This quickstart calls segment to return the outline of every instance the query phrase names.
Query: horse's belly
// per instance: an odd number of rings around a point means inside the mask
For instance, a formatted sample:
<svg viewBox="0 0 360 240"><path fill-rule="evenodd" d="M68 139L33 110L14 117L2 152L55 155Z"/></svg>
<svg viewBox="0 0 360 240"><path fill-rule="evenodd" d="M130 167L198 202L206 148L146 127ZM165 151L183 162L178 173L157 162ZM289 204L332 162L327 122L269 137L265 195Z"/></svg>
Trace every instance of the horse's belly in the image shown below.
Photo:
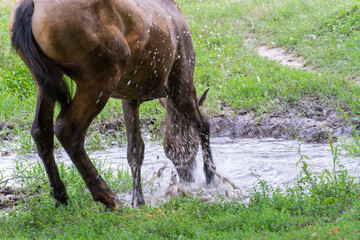
<svg viewBox="0 0 360 240"><path fill-rule="evenodd" d="M171 36L159 31L155 36L150 35L148 41L143 48L138 50L136 46L132 53L128 63L123 72L115 90L112 96L117 98L136 99L153 99L163 97L165 97L165 88L169 74L176 56L176 47Z"/></svg>
<svg viewBox="0 0 360 240"><path fill-rule="evenodd" d="M161 67L150 70L148 67L143 67L141 65L134 69L125 70L115 90L112 94L112 97L117 98L125 99L142 100L149 100L158 98L165 97L165 86L167 79L168 75L168 71Z"/></svg>

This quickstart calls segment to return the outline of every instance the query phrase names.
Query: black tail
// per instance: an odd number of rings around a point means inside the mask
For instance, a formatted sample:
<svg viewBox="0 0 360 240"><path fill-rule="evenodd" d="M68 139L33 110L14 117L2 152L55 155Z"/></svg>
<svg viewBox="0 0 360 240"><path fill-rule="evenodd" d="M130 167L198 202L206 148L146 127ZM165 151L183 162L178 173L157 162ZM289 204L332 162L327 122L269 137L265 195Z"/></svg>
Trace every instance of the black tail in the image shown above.
<svg viewBox="0 0 360 240"><path fill-rule="evenodd" d="M47 57L42 51L35 40L32 30L31 23L32 17L34 10L34 5L33 0L28 0L23 2L16 8L14 23L12 29L12 35L11 40L13 48L23 57L25 62L39 85L42 86L53 99L60 102L62 106L67 105L70 100L70 93L66 82L63 77L64 73L60 65L55 61Z"/></svg>

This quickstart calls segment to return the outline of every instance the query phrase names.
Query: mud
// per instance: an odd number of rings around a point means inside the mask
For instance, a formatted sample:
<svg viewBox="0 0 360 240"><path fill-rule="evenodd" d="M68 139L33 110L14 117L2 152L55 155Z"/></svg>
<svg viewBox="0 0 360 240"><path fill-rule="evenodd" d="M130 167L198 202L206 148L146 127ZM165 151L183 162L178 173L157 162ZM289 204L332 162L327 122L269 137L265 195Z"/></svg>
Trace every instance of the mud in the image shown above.
<svg viewBox="0 0 360 240"><path fill-rule="evenodd" d="M335 110L327 107L318 100L314 99L308 99L296 105L286 107L284 110L273 113L266 113L258 115L252 112L239 111L232 115L224 114L220 114L212 115L209 119L211 127L211 136L216 137L255 138L270 138L290 140L296 139L310 143L326 143L330 139L335 142L338 138L343 138L351 135L354 129L359 131L360 127L360 122L359 118L353 118L349 120L350 124ZM89 132L98 131L103 134L119 134L125 136L125 126L122 118L110 119L94 124L90 127ZM142 131L146 134L152 134L161 139L164 127L163 123L157 123L156 119L148 118L141 121ZM14 136L13 130L13 125L0 124L0 139L5 140L11 140Z"/></svg>
<svg viewBox="0 0 360 240"><path fill-rule="evenodd" d="M299 103L293 104L284 104L283 110L273 113L268 113L258 114L251 112L246 112L241 110L232 115L226 114L216 114L209 117L211 128L211 136L216 137L251 138L271 138L289 140L299 140L309 143L327 143L330 137L332 141L352 135L354 130L360 130L360 119L355 117L346 121L342 115L341 117L336 109L330 108L317 99L308 98ZM164 128L163 123L156 123L156 119L147 118L141 122L143 132L157 135L161 140ZM116 119L99 124L102 133L113 134L117 131L124 131L123 119ZM233 112L228 110L224 112ZM96 128L91 129L96 131Z"/></svg>
<svg viewBox="0 0 360 240"><path fill-rule="evenodd" d="M351 135L354 129L360 129L360 121L356 118L350 119L350 124L335 110L327 107L318 100L314 99L308 99L296 105L286 107L284 110L274 113L265 113L260 115L250 112L239 111L232 115L225 114L221 115L212 115L209 119L211 127L211 136L216 137L251 138L271 138L289 140L297 139L309 143L327 143L329 139L336 142L338 138L343 138ZM164 127L162 124L157 124L155 119L150 119L143 120L142 124L143 132L157 135L161 140ZM116 120L104 123L100 123L102 133L112 134L116 131L124 131L124 126L121 118Z"/></svg>
<svg viewBox="0 0 360 240"><path fill-rule="evenodd" d="M20 203L18 202L26 203L28 198L35 194L34 193L34 192L28 190L20 189L14 189L9 187L5 187L5 188L0 189L0 210L16 206Z"/></svg>
<svg viewBox="0 0 360 240"><path fill-rule="evenodd" d="M318 108L319 112L314 113L316 116L310 117L296 113L297 112L284 114L265 114L258 116L251 113L247 113L243 114L239 113L231 116L224 115L214 116L211 119L211 132L213 136L222 137L249 138L271 138L288 140L297 139L309 143L326 143L330 139L335 142L338 138L343 138L352 134L353 130L352 126L348 124L334 112L326 112L323 108ZM352 122L358 130L360 127L359 122L354 118ZM317 114L323 115L320 118Z"/></svg>

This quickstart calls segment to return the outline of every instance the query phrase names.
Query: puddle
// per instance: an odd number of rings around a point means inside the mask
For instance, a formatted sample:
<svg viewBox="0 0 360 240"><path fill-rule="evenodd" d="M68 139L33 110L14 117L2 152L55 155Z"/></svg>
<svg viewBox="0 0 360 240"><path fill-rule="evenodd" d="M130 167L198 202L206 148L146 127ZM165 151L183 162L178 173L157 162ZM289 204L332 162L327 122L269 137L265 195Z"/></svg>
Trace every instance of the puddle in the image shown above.
<svg viewBox="0 0 360 240"><path fill-rule="evenodd" d="M219 174L227 178L239 187L240 191L235 191L235 194L240 192L243 194L251 188L256 181L253 171L259 175L271 185L275 187L281 186L285 183L291 184L293 180L300 171L300 166L295 166L300 157L298 150L299 143L296 141L289 141L274 139L237 139L222 137L220 138L212 138L211 142L212 146L213 157ZM147 184L144 188L145 199L148 203L153 204L158 200L162 200L168 191L168 193L176 194L184 192L190 192L195 194L202 192L204 198L209 197L213 194L219 193L226 195L231 195L232 188L229 184L219 181L212 187L206 187L204 174L202 168L201 150L197 156L196 183L189 185L184 185L174 184L174 178L173 174L174 170L172 162L166 158L161 143L150 143L145 144L145 158L142 170L142 174L147 176L147 179L152 179L152 184ZM317 172L321 172L325 168L331 170L333 165L330 146L326 144L301 144L301 153L310 158L308 162L309 166ZM103 151L95 151L90 154L91 159L99 161L105 161L105 166L129 170L126 158L126 148L113 147ZM29 155L17 156L11 155L5 156L1 156L0 166L0 170L5 177L10 175L14 165L13 161L17 158L29 161L39 161L39 158L33 154ZM341 162L346 168L356 170L358 160L349 160L344 157L340 157ZM63 149L56 154L58 161L62 161L71 164L69 159ZM130 192L118 196L120 200L130 204L132 193ZM157 174L160 169L164 170L159 178L153 178Z"/></svg>

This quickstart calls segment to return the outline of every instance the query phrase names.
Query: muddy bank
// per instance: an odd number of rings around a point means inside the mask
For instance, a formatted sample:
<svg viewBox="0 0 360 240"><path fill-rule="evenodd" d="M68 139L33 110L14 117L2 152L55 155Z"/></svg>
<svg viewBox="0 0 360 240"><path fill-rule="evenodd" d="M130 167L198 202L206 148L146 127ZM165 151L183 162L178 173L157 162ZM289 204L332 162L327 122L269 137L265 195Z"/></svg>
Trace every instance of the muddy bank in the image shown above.
<svg viewBox="0 0 360 240"><path fill-rule="evenodd" d="M328 137L327 129L329 132L332 140L335 141L339 138L343 138L351 135L353 131L353 127L360 130L360 120L356 118L350 119L352 126L346 122L344 118L338 114L336 110L329 109L318 101L312 100L308 100L293 108L287 108L282 111L274 113L265 113L260 115L250 112L239 111L233 115L225 114L217 114L209 117L211 128L211 135L214 137L254 138L271 138L289 140L299 139L304 142L311 143L324 143L328 142ZM159 124L155 119L148 118L142 121L142 128L144 133L156 134L161 138L164 129L163 122ZM124 131L123 119L115 119L99 124L102 126L100 132L113 134L117 131ZM91 129L96 131L96 128Z"/></svg>
<svg viewBox="0 0 360 240"><path fill-rule="evenodd" d="M314 118L294 113L290 113L285 115L279 114L265 114L257 117L255 114L243 114L239 113L231 116L221 115L211 117L211 131L212 135L220 137L251 138L268 138L283 139L287 140L298 139L304 142L313 143L324 143L328 142L328 134L326 129L330 132L331 138L335 142L338 138L342 138L352 134L353 127L348 124L334 113L330 113L328 117L322 118ZM360 126L359 121L354 119L352 122L358 130Z"/></svg>
<svg viewBox="0 0 360 240"><path fill-rule="evenodd" d="M332 110L315 101L308 100L295 108L287 108L282 111L274 113L265 113L260 115L250 112L239 111L232 115L226 114L215 114L209 117L211 128L211 135L215 137L254 138L270 138L290 140L298 139L310 143L324 143L328 142L328 135L326 129L330 132L332 140L335 141L339 138L343 138L352 134L353 128L360 129L360 119L355 117L350 120L352 126L345 121L343 117L338 114L336 110ZM109 134L126 136L123 118L108 119L102 122L97 122L91 125L89 132L98 131L103 134ZM164 130L164 122L157 122L156 119L146 118L141 121L142 131L147 134L153 134L161 138ZM0 138L3 140L11 140L14 136L13 132L8 130L14 129L13 125L1 123L0 126Z"/></svg>
<svg viewBox="0 0 360 240"><path fill-rule="evenodd" d="M25 203L27 202L28 198L38 192L34 192L30 190L20 189L16 189L9 187L3 187L5 188L0 188L0 211L6 209L6 208L10 208L14 206L17 206L20 202Z"/></svg>

